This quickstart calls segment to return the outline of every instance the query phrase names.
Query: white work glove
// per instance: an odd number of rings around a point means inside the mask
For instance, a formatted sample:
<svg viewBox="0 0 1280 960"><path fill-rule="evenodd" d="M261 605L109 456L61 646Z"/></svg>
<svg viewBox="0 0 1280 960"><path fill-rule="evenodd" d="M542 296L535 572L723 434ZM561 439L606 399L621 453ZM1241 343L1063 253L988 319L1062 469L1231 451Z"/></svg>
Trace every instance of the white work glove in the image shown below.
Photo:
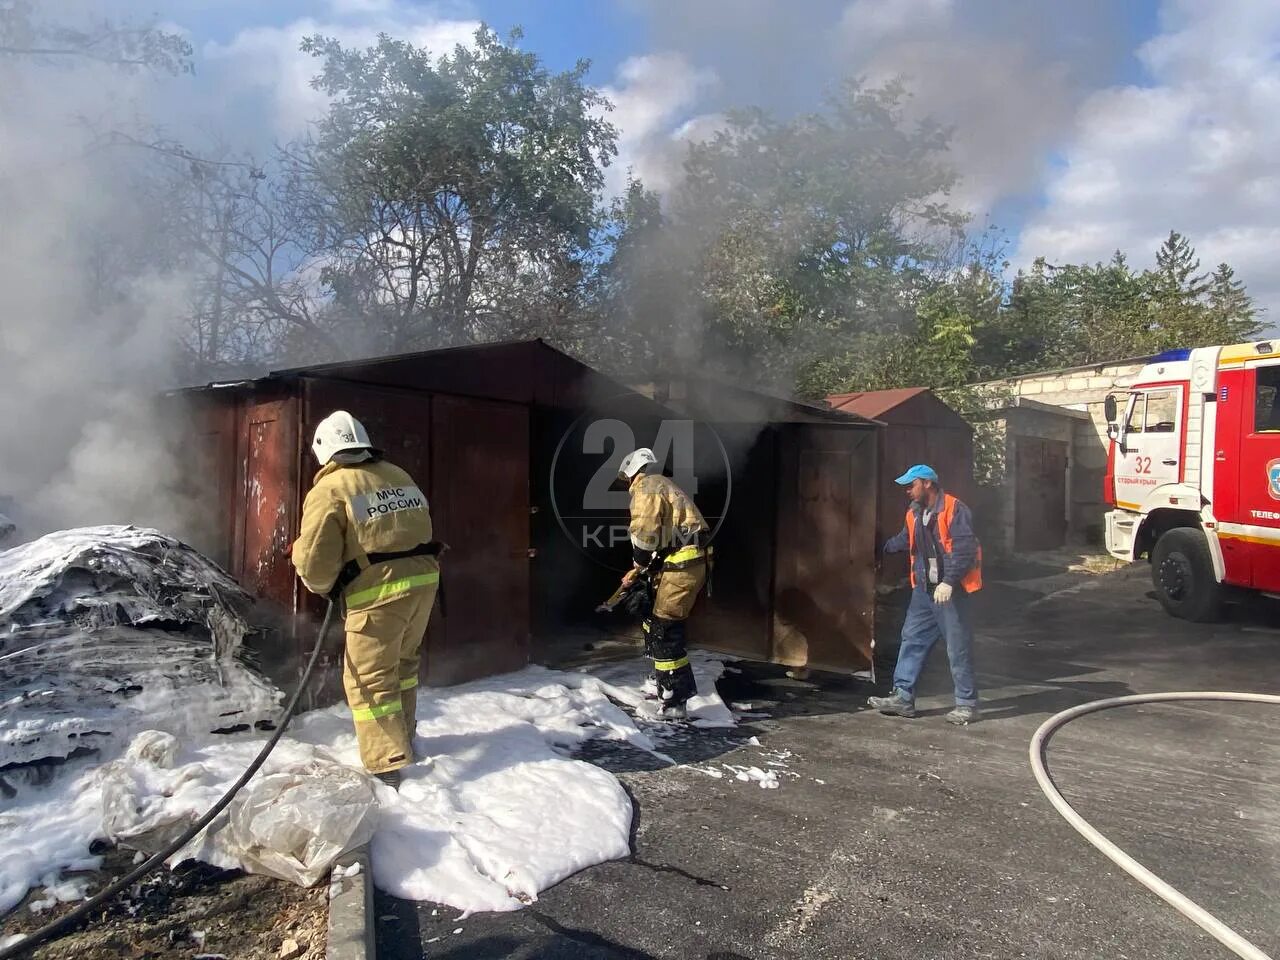
<svg viewBox="0 0 1280 960"><path fill-rule="evenodd" d="M934 590L933 599L935 603L944 604L951 601L953 590L952 586L944 582L938 585Z"/></svg>

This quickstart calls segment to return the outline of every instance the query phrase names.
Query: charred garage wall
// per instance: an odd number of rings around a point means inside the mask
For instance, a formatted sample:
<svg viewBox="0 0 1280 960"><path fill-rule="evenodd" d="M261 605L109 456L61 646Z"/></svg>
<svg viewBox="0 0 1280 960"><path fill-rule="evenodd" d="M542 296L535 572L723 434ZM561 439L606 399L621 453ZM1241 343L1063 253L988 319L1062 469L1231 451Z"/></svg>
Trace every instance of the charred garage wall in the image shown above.
<svg viewBox="0 0 1280 960"><path fill-rule="evenodd" d="M183 391L174 398L197 423L199 475L205 479L209 515L218 518L208 551L255 595L282 613L292 653L309 646L321 604L298 584L287 555L315 469L308 445L316 423L335 408L347 409L363 421L388 458L408 470L428 494L438 538L450 543L438 604L425 643L424 681L442 685L520 668L554 648L553 637L576 628L593 628L591 610L614 586L630 549L616 528L625 524L625 502L616 491L593 505L582 491L604 492L610 462L629 441L677 450L687 428L717 441L697 444L698 503L721 504L713 590L690 629L696 644L758 658L846 670L869 668L873 622L872 568L877 460L876 424L859 418L721 385L636 390L618 383L539 340L460 348L280 371L262 378ZM602 508L583 525L583 506Z"/></svg>

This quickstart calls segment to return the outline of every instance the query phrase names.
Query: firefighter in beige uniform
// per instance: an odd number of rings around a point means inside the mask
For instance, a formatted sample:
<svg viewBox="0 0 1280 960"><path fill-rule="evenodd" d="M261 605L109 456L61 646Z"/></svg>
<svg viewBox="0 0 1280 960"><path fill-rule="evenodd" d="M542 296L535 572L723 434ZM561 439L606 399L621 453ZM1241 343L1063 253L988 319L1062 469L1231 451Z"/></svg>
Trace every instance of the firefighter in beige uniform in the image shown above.
<svg viewBox="0 0 1280 960"><path fill-rule="evenodd" d="M681 715L689 698L696 694L696 682L687 655L685 624L706 581L710 528L691 498L670 479L658 472L656 458L651 449L641 447L622 460L619 475L630 491L630 537L633 550L633 567L623 579L626 584L647 573L655 577L656 587L652 612L645 620L646 656L654 661L654 671L647 686L662 702L662 713Z"/></svg>
<svg viewBox="0 0 1280 960"><path fill-rule="evenodd" d="M399 769L412 762L420 648L438 588L440 544L432 541L432 525L427 500L406 471L382 459L359 422L345 411L336 411L318 425L312 448L321 466L303 506L300 535L291 550L292 560L306 589L344 603L346 639L343 678L347 700L352 712L361 758L366 769L393 787L400 783Z"/></svg>

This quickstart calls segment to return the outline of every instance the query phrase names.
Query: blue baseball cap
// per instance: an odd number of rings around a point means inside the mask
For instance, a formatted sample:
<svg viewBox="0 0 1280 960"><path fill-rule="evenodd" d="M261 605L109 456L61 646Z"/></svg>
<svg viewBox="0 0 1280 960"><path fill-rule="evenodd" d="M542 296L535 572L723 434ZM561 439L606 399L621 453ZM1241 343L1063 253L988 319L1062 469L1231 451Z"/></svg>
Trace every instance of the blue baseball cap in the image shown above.
<svg viewBox="0 0 1280 960"><path fill-rule="evenodd" d="M924 464L918 464L909 469L895 481L898 485L907 486L917 479L931 481L937 483L939 479L938 475L934 469Z"/></svg>

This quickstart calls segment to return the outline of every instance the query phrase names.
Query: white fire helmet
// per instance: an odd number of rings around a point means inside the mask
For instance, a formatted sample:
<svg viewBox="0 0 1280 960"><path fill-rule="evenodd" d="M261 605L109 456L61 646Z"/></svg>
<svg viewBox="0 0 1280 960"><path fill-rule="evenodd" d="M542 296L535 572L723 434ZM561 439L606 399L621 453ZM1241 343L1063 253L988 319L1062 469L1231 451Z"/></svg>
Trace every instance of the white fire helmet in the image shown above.
<svg viewBox="0 0 1280 960"><path fill-rule="evenodd" d="M648 448L640 448L624 457L619 468L619 476L624 477L628 480L633 479L645 466L658 463L656 457L652 450Z"/></svg>
<svg viewBox="0 0 1280 960"><path fill-rule="evenodd" d="M314 454L321 465L327 464L335 454L349 451L373 449L363 425L348 412L339 410L332 413L319 423L315 432L312 448Z"/></svg>

